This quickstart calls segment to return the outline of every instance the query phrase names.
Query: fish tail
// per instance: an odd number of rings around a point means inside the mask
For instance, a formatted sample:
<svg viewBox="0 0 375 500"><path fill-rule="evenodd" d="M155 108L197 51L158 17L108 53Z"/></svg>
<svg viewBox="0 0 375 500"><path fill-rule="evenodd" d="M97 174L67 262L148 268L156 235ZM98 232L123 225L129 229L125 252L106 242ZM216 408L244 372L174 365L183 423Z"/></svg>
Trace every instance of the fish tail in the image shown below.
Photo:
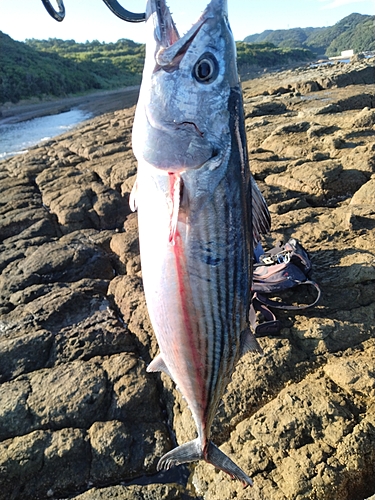
<svg viewBox="0 0 375 500"><path fill-rule="evenodd" d="M200 440L197 438L174 449L162 456L158 463L157 468L158 470L167 469L167 470L174 466L199 460L204 459Z"/></svg>
<svg viewBox="0 0 375 500"><path fill-rule="evenodd" d="M197 438L174 449L164 455L159 461L157 468L158 470L169 469L174 466L199 460L204 460L219 469L230 475L233 479L237 479L241 481L245 487L253 485L253 481L240 468L211 441L210 441L203 451L202 448L201 441Z"/></svg>

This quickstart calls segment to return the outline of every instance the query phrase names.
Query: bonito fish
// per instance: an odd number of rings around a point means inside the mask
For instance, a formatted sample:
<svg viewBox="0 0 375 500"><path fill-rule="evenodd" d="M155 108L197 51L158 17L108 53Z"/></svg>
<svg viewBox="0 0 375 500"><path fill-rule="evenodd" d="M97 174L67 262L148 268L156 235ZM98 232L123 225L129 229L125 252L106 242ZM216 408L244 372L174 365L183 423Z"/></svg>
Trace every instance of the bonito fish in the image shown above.
<svg viewBox="0 0 375 500"><path fill-rule="evenodd" d="M240 357L249 350L261 350L248 327L248 315L252 274L252 249L259 240L259 235L268 231L270 222L266 204L249 172L244 125L242 97L236 66L236 48L228 21L226 0L212 0L200 18L184 36L180 37L164 0L147 0L146 19L149 37L146 44L146 60L133 129L133 149L138 161L137 180L131 196L131 204L138 214L143 282L149 314L161 352L149 365L148 371L163 371L173 379L187 402L196 424L198 437L168 452L159 460L158 469L202 459L249 485L253 482L240 468L210 441L210 429L220 401Z"/></svg>

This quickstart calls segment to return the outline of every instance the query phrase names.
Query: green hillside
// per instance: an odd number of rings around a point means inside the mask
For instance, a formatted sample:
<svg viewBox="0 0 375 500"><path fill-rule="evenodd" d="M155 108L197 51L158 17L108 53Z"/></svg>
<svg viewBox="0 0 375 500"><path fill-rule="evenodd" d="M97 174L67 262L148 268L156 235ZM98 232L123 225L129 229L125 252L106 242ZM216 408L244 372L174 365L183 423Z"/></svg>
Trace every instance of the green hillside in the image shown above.
<svg viewBox="0 0 375 500"><path fill-rule="evenodd" d="M97 41L77 43L73 40L50 39L46 40L28 40L24 43L12 40L9 36L0 32L0 104L10 101L14 102L33 97L62 96L99 89L111 89L140 83L144 62L145 46L126 39L119 40L115 43L101 43ZM280 66L292 62L307 61L313 57L310 51L304 48L280 48L270 43L264 43L252 45L237 42L239 72L253 66L263 67Z"/></svg>
<svg viewBox="0 0 375 500"><path fill-rule="evenodd" d="M84 92L97 89L108 89L140 83L144 57L144 46L128 40L120 40L115 44L101 44L97 42L78 44L73 41L64 41L55 39L46 41L30 40L26 43L14 41L7 35L0 31L0 104L9 101L14 102L32 97L59 96Z"/></svg>
<svg viewBox="0 0 375 500"><path fill-rule="evenodd" d="M244 39L244 42L249 43L271 43L280 47L286 47L301 48L306 47L306 42L313 33L319 32L326 28L292 28L294 29L282 30L267 30L259 34L254 34L249 36Z"/></svg>
<svg viewBox="0 0 375 500"><path fill-rule="evenodd" d="M102 85L106 87L119 84L124 85L139 83L143 68L145 53L145 46L126 39L121 39L114 43L102 43L96 40L84 43L77 43L73 40L62 40L58 39L40 40L31 39L33 40L26 40L26 44L39 52L51 54L55 54L63 58L74 62L81 67L85 68L93 73Z"/></svg>
<svg viewBox="0 0 375 500"><path fill-rule="evenodd" d="M266 42L260 43L253 43L237 42L237 46L238 68L240 73L245 73L250 67L255 66L263 68L266 67L278 67L298 62L304 62L313 60L314 56L310 50L303 48L276 47L273 43Z"/></svg>
<svg viewBox="0 0 375 500"><path fill-rule="evenodd" d="M302 48L310 49L318 56L326 55L328 57L340 55L343 50L353 49L356 53L364 51L371 51L375 50L375 27L374 29L375 16L365 15L354 13L341 20L333 26L324 28L297 28L285 30L267 30L262 33L249 36L244 39L244 42L250 43L269 42L274 44L279 47Z"/></svg>

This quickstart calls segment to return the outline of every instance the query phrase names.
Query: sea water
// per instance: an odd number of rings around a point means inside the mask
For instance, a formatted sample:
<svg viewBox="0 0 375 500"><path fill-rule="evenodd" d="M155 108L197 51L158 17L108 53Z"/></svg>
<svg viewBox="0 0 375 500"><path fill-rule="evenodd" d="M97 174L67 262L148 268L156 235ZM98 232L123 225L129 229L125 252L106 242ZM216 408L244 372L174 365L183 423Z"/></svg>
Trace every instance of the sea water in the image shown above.
<svg viewBox="0 0 375 500"><path fill-rule="evenodd" d="M72 109L70 111L53 115L42 117L16 123L9 124L0 122L0 160L19 154L27 152L29 148L63 133L77 125L81 122L90 118L91 115L78 109Z"/></svg>

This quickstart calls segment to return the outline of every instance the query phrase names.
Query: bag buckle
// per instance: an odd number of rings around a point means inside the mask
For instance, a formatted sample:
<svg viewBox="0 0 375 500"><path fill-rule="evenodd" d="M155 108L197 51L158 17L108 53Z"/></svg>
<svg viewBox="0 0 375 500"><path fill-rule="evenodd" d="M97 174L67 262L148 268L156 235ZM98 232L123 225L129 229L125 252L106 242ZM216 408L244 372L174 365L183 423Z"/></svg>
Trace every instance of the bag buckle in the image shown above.
<svg viewBox="0 0 375 500"><path fill-rule="evenodd" d="M265 265L283 264L287 264L290 262L291 258L291 252L287 250L282 251L276 254L270 255L265 254L259 257L259 262Z"/></svg>

